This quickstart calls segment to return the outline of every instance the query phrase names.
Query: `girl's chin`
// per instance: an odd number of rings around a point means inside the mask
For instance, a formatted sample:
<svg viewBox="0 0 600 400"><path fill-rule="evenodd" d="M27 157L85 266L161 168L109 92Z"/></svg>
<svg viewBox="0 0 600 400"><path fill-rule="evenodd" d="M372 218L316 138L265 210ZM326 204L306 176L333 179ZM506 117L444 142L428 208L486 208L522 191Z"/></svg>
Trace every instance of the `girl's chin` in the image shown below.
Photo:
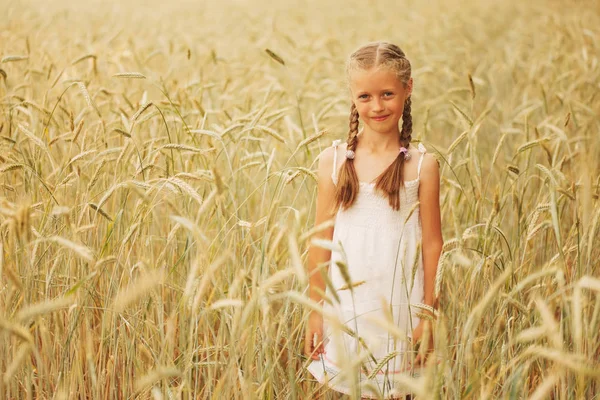
<svg viewBox="0 0 600 400"><path fill-rule="evenodd" d="M394 133L399 134L400 130L399 131L398 125L394 126L392 125L394 124L366 124L371 131L383 134Z"/></svg>

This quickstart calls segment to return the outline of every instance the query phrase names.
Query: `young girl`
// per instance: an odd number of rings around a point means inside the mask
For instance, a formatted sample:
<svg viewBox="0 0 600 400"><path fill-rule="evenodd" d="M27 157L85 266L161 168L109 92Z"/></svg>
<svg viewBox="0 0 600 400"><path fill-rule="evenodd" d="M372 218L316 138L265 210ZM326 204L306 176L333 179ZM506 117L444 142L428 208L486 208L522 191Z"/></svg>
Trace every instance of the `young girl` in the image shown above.
<svg viewBox="0 0 600 400"><path fill-rule="evenodd" d="M435 158L420 143L416 149L412 143L411 93L413 85L410 63L401 49L391 43L378 42L365 45L354 52L346 65L352 101L348 137L345 144L336 141L319 156L318 173L318 189L315 226L334 218L335 226L321 232L318 238L332 241L333 251L313 244L309 250L310 298L323 305L323 313L312 311L309 317L305 339L305 354L313 360L307 369L321 382L340 392L363 398L396 398L407 393L394 381L401 373L410 374L421 360L413 357L416 343L429 331L429 319L420 319L417 314L434 314L434 287L437 265L443 244L439 203L439 167ZM327 293L328 302L324 301L323 293ZM431 339L427 344L430 349L433 343Z"/></svg>

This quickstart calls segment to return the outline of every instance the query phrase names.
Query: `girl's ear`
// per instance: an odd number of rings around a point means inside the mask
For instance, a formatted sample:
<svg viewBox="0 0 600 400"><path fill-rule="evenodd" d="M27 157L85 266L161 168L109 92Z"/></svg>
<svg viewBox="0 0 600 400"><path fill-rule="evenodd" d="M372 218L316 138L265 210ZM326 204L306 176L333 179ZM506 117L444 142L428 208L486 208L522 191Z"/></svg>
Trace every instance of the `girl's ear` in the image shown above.
<svg viewBox="0 0 600 400"><path fill-rule="evenodd" d="M413 85L413 78L411 77L407 83L407 89L405 101L410 95L411 97Z"/></svg>

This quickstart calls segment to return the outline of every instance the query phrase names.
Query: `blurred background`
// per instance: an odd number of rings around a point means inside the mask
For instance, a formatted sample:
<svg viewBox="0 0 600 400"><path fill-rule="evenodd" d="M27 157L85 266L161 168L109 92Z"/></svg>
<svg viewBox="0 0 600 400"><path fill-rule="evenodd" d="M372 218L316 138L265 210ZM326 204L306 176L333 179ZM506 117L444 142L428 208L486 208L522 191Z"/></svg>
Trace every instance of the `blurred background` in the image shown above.
<svg viewBox="0 0 600 400"><path fill-rule="evenodd" d="M421 142L440 160L444 251L437 271L442 311L436 327L436 354L443 362L409 384L419 398L592 398L597 391L600 312L599 249L600 111L600 10L596 1L431 1L149 1L0 1L0 274L0 398L32 398L309 398L321 389L306 371L302 350L306 304L304 267L314 216L316 157L335 139L345 139L350 105L343 63L355 48L374 39L394 42L404 50L413 67L413 140ZM342 397L322 390L324 398Z"/></svg>

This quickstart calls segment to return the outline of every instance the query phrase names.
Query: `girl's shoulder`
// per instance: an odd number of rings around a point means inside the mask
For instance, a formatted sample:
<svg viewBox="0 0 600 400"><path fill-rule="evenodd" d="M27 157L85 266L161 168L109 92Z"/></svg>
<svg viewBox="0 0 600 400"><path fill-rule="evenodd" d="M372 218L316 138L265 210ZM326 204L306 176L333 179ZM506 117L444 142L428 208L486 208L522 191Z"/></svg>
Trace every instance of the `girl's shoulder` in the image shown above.
<svg viewBox="0 0 600 400"><path fill-rule="evenodd" d="M419 144L419 153L422 153L422 159L420 169L420 174L421 184L426 183L433 181L439 183L440 170L440 166L438 158L431 152L426 151L422 144Z"/></svg>
<svg viewBox="0 0 600 400"><path fill-rule="evenodd" d="M335 140L331 145L327 147L317 156L318 162L318 175L319 179L323 178L325 181L329 181L334 171L334 165L337 167L342 159L342 157L345 153L347 144L339 140Z"/></svg>
<svg viewBox="0 0 600 400"><path fill-rule="evenodd" d="M347 147L347 142L346 142L339 139L333 141L331 146L328 147L328 149L335 150L338 152L342 151L345 152Z"/></svg>
<svg viewBox="0 0 600 400"><path fill-rule="evenodd" d="M342 161L342 157L346 153L347 143L343 142L340 140L335 140L332 144L323 150L318 156L319 170L322 168L329 169L330 174L333 170L334 161L338 165Z"/></svg>

